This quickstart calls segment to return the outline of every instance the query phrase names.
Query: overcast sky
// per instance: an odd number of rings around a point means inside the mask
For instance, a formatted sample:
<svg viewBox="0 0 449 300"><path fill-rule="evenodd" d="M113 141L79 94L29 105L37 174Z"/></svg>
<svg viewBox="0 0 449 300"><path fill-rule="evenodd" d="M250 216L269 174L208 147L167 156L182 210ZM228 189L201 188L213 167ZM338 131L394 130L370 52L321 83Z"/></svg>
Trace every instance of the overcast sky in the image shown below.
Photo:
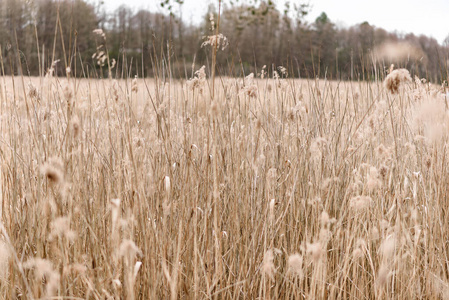
<svg viewBox="0 0 449 300"><path fill-rule="evenodd" d="M312 7L311 11L306 19L311 23L323 10L333 22L340 26L349 26L366 21L375 26L383 28L389 31L396 31L402 33L407 33L412 32L417 35L424 34L434 37L441 43L449 34L449 0L368 0L306 0L302 1L296 0L290 0L290 3L303 3L308 1ZM198 20L207 10L208 5L212 3L218 3L218 0L184 0L183 11L183 18L187 21L193 21ZM126 4L132 8L145 8L153 11L164 12L159 6L160 0L103 0L108 10L112 10L118 7L122 4ZM286 0L274 0L281 8ZM224 0L225 3L229 3L229 0ZM99 0L89 0L92 2Z"/></svg>

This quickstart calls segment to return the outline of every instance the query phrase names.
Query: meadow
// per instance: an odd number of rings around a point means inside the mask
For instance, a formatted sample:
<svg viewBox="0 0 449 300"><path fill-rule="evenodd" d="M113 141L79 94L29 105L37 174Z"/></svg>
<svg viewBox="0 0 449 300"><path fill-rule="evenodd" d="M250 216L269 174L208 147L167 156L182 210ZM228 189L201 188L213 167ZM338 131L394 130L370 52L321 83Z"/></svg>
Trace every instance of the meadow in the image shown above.
<svg viewBox="0 0 449 300"><path fill-rule="evenodd" d="M449 114L443 87L410 76L406 70L391 71L389 77L371 81L330 81L323 79L292 79L284 68L261 69L259 73L240 78L220 77L196 65L197 72L188 80L159 77L148 79L82 79L53 76L51 71L43 77L0 76L1 237L0 246L0 294L2 299L443 299L449 298L448 145Z"/></svg>

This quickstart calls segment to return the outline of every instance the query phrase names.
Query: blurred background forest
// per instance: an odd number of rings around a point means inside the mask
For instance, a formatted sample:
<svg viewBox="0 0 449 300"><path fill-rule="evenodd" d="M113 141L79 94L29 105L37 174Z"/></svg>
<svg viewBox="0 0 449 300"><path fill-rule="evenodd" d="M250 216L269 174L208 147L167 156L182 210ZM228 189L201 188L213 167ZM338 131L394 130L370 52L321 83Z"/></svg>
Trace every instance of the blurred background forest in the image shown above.
<svg viewBox="0 0 449 300"><path fill-rule="evenodd" d="M33 1L17 0L0 0L0 41L2 74L44 75L55 61L60 60L54 67L55 75L64 76L69 65L73 75L80 77L105 77L108 69L98 58L105 52L118 63L112 71L115 77L152 76L157 71L179 78L192 78L192 68L197 69L202 65L210 65L210 49L200 48L205 36L211 35L210 14L217 20L218 7L210 6L209 12L196 22L184 22L181 15L165 14L122 6L111 12L106 10L103 4L95 4L81 0L37 0ZM305 22L304 17L311 8L307 5L286 6L284 10L276 7L269 1L261 0L252 5L239 2L221 7L220 30L228 39L230 46L219 52L217 59L217 71L219 75L240 76L253 72L258 73L265 64L269 74L281 65L287 68L289 77L325 77L331 79L373 79L378 71L384 72L392 63L400 67L406 67L415 75L436 82L447 80L448 43L440 44L435 39L422 35L392 33L373 26L366 22L346 28L339 28L324 12L313 22ZM386 43L399 43L413 49L404 55L390 59L385 55L380 58L375 52ZM101 28L105 34L105 38L92 31ZM171 2L166 5L182 5L182 1Z"/></svg>

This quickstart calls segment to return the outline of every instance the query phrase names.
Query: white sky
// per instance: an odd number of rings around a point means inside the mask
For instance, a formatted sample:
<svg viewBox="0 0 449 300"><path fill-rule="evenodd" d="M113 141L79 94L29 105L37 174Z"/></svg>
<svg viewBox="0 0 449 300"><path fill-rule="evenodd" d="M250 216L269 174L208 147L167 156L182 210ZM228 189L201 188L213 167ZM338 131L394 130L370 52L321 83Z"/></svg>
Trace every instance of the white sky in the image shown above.
<svg viewBox="0 0 449 300"><path fill-rule="evenodd" d="M333 22L340 26L349 26L366 21L375 26L383 28L389 31L396 31L400 33L407 33L412 32L417 35L424 34L434 37L441 43L449 34L449 0L368 0L290 0L290 4L309 2L312 6L311 13L306 17L306 21L313 22L318 15L324 11ZM208 5L212 3L218 4L218 0L184 0L183 11L183 17L186 21L197 20L206 13ZM102 0L109 11L118 8L121 4L125 4L132 8L144 8L159 12L166 12L160 8L159 4L161 0ZM283 9L283 3L287 0L273 0ZM90 0L90 2L95 2L100 0ZM224 3L229 3L229 0L224 0ZM240 4L244 0L239 0Z"/></svg>

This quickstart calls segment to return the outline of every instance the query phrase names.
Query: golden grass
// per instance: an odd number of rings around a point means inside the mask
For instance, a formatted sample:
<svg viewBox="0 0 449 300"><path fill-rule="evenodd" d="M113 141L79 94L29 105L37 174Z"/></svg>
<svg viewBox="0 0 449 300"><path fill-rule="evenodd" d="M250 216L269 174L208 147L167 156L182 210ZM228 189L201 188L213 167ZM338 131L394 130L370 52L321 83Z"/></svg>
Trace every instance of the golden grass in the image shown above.
<svg viewBox="0 0 449 300"><path fill-rule="evenodd" d="M143 80L83 80L52 78L24 78L25 88L18 78L1 77L1 119L1 189L0 294L5 299L25 298L70 299L259 299L440 299L449 297L448 224L448 119L447 106L437 87L417 81L403 85L392 96L380 82L367 83L280 79L217 79L212 101L210 80L191 82ZM198 83L205 86L200 94Z"/></svg>

